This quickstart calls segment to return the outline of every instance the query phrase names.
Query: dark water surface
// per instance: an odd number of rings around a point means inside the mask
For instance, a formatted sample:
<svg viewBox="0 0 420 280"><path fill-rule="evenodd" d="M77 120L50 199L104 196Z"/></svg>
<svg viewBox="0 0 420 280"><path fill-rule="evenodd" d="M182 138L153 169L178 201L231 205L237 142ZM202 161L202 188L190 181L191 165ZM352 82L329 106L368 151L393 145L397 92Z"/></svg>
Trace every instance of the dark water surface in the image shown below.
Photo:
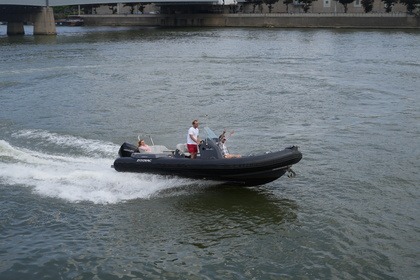
<svg viewBox="0 0 420 280"><path fill-rule="evenodd" d="M231 29L158 29L58 27L59 36L30 36L6 37L6 26L0 28L0 279L369 279L417 279L420 274L420 150L420 32L395 30ZM221 187L209 182L135 174L120 174L110 168L122 141L134 142L138 135L152 135L154 142L171 147L184 141L187 129L194 118L218 131L225 128L236 131L228 142L232 152L246 154L277 150L293 144L300 146L305 158L293 168L299 176L292 179L285 177L264 186L249 188Z"/></svg>

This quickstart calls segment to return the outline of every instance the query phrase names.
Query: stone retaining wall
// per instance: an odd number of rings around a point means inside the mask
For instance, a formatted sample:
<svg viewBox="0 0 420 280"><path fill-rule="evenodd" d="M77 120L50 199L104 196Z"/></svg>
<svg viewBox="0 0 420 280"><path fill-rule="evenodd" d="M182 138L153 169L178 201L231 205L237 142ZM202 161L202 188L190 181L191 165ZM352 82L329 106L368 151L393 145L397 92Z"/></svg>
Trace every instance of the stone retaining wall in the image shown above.
<svg viewBox="0 0 420 280"><path fill-rule="evenodd" d="M205 14L183 15L86 15L82 16L86 25L143 26L187 27L279 27L320 28L420 28L420 18L401 13L399 14L294 14Z"/></svg>

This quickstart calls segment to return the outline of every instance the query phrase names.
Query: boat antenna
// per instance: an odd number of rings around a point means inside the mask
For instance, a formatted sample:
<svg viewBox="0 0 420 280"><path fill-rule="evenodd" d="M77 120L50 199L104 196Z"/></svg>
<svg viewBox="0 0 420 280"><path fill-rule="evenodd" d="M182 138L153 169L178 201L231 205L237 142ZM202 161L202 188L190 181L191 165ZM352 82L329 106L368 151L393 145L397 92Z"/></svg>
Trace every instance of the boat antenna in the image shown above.
<svg viewBox="0 0 420 280"><path fill-rule="evenodd" d="M207 124L207 122L208 114L205 114L204 117L204 123Z"/></svg>
<svg viewBox="0 0 420 280"><path fill-rule="evenodd" d="M205 114L203 117L204 121L202 122L204 123L203 127L205 127L205 126L208 122L207 123L208 114ZM205 135L204 139L207 145L207 136L209 135Z"/></svg>

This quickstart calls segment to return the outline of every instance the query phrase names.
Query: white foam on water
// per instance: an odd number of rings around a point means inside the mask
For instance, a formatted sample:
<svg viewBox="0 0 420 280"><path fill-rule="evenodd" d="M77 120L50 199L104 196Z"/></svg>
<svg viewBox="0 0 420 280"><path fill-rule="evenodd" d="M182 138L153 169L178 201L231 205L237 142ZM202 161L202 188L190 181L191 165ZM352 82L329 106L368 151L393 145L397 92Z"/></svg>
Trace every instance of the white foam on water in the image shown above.
<svg viewBox="0 0 420 280"><path fill-rule="evenodd" d="M15 138L22 138L40 141L42 141L42 144L56 145L57 146L70 148L80 150L91 155L98 154L104 154L112 156L116 155L118 150L118 146L113 143L109 142L105 142L97 140L89 139L82 138L69 135L62 135L42 130L22 130L11 134Z"/></svg>
<svg viewBox="0 0 420 280"><path fill-rule="evenodd" d="M14 146L5 140L0 140L0 183L12 186L20 186L31 187L33 192L42 196L58 198L71 202L78 202L87 201L100 204L117 203L135 199L149 199L157 195L164 190L197 184L208 185L206 183L177 178L168 178L163 176L132 173L120 173L111 168L114 157L98 157L66 155L56 155ZM82 141L88 153L96 149L107 150L112 144L69 136L62 136L44 131L23 131L16 134L15 137L39 138L43 141L50 141L55 144L78 145ZM117 145L113 144L112 154L116 154Z"/></svg>

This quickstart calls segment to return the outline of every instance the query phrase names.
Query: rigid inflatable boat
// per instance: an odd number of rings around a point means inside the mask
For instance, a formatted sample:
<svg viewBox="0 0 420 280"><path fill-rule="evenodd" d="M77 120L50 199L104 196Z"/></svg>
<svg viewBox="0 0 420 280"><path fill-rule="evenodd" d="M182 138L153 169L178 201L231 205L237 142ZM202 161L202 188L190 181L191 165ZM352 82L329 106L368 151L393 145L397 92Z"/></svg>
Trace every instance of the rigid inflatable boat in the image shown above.
<svg viewBox="0 0 420 280"><path fill-rule="evenodd" d="M179 177L219 181L224 183L246 185L248 186L264 184L276 180L288 171L290 177L296 174L291 170L291 166L299 162L303 156L296 146L289 147L277 152L270 152L259 155L245 156L238 158L232 158L228 159L223 157L222 152L218 144L219 139L210 128L206 127L204 129L206 137L199 143L199 153L196 159L190 159L189 155L186 151L186 144L178 144L175 150L168 149L164 146L157 145L151 146L153 152L147 152L139 151L137 147L128 143L124 143L119 150L119 156L115 161L113 165L116 171L123 172L132 172L179 176Z"/></svg>

